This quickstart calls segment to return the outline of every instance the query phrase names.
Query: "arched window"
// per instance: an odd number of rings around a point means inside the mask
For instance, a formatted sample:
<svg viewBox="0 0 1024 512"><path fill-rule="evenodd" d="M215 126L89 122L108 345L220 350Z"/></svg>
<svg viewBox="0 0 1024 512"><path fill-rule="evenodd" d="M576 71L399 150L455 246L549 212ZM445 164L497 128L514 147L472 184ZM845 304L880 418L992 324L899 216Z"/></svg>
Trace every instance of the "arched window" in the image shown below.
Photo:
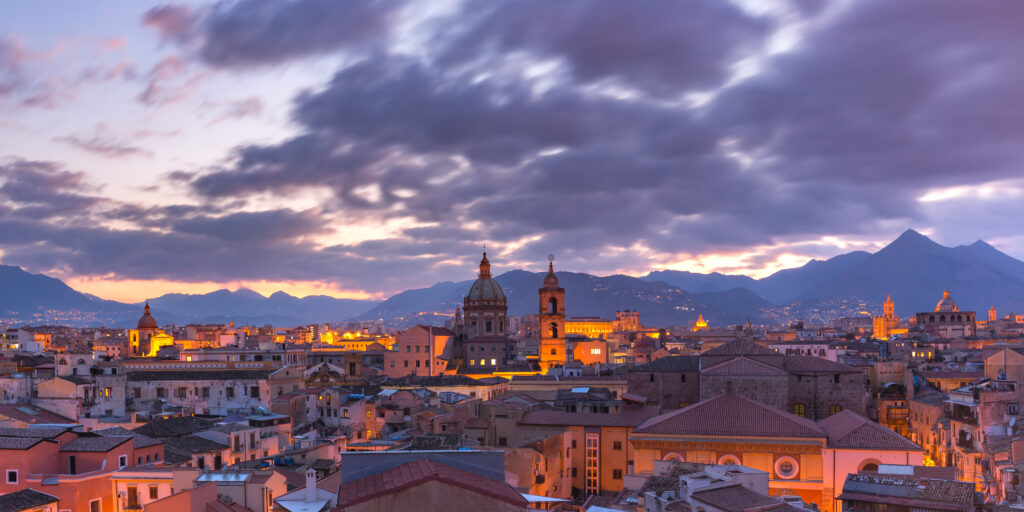
<svg viewBox="0 0 1024 512"><path fill-rule="evenodd" d="M678 461L683 462L684 460L683 456L677 452L672 452L665 455L662 460L667 461Z"/></svg>
<svg viewBox="0 0 1024 512"><path fill-rule="evenodd" d="M85 363L84 359L79 359L77 363L79 365L84 365Z"/></svg>
<svg viewBox="0 0 1024 512"><path fill-rule="evenodd" d="M795 403L794 406L794 415L802 417L806 417L806 405L802 403Z"/></svg>
<svg viewBox="0 0 1024 512"><path fill-rule="evenodd" d="M68 364L66 360L64 359L60 359L59 361L59 365L66 365Z"/></svg>
<svg viewBox="0 0 1024 512"><path fill-rule="evenodd" d="M549 299L548 309L550 314L554 314L557 313L557 300L553 297Z"/></svg>
<svg viewBox="0 0 1024 512"><path fill-rule="evenodd" d="M832 404L829 409L829 413L830 415L834 415L842 411L842 409L841 405L836 404Z"/></svg>
<svg viewBox="0 0 1024 512"><path fill-rule="evenodd" d="M939 320L941 322L945 322L946 320L946 319L945 315L940 315Z"/></svg>
<svg viewBox="0 0 1024 512"><path fill-rule="evenodd" d="M872 463L865 464L861 469L861 471L877 471L878 469L878 464L872 462Z"/></svg>
<svg viewBox="0 0 1024 512"><path fill-rule="evenodd" d="M935 321L935 317L934 315L930 315L929 318L929 322L933 322Z"/></svg>
<svg viewBox="0 0 1024 512"><path fill-rule="evenodd" d="M553 338L558 338L558 327L556 323L551 323L550 326L550 337Z"/></svg>

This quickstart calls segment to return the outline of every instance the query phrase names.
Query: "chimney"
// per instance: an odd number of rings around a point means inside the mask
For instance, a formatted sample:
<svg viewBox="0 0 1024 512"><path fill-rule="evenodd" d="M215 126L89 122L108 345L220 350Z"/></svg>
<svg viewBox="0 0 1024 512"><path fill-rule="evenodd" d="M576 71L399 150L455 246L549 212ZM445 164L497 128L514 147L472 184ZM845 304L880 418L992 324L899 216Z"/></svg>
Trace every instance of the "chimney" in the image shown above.
<svg viewBox="0 0 1024 512"><path fill-rule="evenodd" d="M310 467L306 472L305 502L312 502L316 501L317 490L316 483L316 471Z"/></svg>

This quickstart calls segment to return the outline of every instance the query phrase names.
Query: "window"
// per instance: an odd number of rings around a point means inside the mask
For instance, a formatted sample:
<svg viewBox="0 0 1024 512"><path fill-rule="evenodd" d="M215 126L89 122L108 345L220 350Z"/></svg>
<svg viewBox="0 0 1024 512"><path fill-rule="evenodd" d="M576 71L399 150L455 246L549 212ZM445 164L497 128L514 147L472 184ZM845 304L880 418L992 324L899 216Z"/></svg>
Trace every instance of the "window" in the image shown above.
<svg viewBox="0 0 1024 512"><path fill-rule="evenodd" d="M137 387L133 388L133 397L136 399L141 399L141 388Z"/></svg>
<svg viewBox="0 0 1024 512"><path fill-rule="evenodd" d="M209 398L210 394L210 388L208 387L203 387L202 390L202 397L205 398Z"/></svg>
<svg viewBox="0 0 1024 512"><path fill-rule="evenodd" d="M793 413L797 416L806 417L806 405L802 403L795 403Z"/></svg>
<svg viewBox="0 0 1024 512"><path fill-rule="evenodd" d="M572 467L571 470L571 474L574 478L578 476L578 474L577 467Z"/></svg>
<svg viewBox="0 0 1024 512"><path fill-rule="evenodd" d="M652 372L650 375L649 373L649 382L654 382L655 380L655 376Z"/></svg>
<svg viewBox="0 0 1024 512"><path fill-rule="evenodd" d="M550 355L556 355L556 349L554 348L552 348L550 352Z"/></svg>
<svg viewBox="0 0 1024 512"><path fill-rule="evenodd" d="M90 512L102 512L101 509L101 503L99 499L94 499L96 500L91 500L89 503L89 508Z"/></svg>
<svg viewBox="0 0 1024 512"><path fill-rule="evenodd" d="M349 418L349 409L343 409L343 418Z"/></svg>
<svg viewBox="0 0 1024 512"><path fill-rule="evenodd" d="M616 480L621 480L622 478L622 470L620 469L613 469L613 473L612 478Z"/></svg>
<svg viewBox="0 0 1024 512"><path fill-rule="evenodd" d="M620 441L614 441L613 444L613 449L616 450L622 450L622 442Z"/></svg>
<svg viewBox="0 0 1024 512"><path fill-rule="evenodd" d="M775 468L775 472L778 477L785 479L792 479L797 476L798 468L798 462L792 457L785 456L780 458L776 461Z"/></svg>
<svg viewBox="0 0 1024 512"><path fill-rule="evenodd" d="M571 442L571 447L572 449L576 449L577 447L577 443L575 439L574 438Z"/></svg>
<svg viewBox="0 0 1024 512"><path fill-rule="evenodd" d="M490 361L492 366L496 366L496 359L493 359L493 357Z"/></svg>
<svg viewBox="0 0 1024 512"><path fill-rule="evenodd" d="M396 366L394 360L391 360L390 363L390 367L393 368Z"/></svg>
<svg viewBox="0 0 1024 512"><path fill-rule="evenodd" d="M229 387L225 389L226 397L229 398L234 398L235 394L235 391L233 387Z"/></svg>
<svg viewBox="0 0 1024 512"><path fill-rule="evenodd" d="M739 465L741 464L738 457L734 455L730 454L726 454L721 457L718 461L718 465Z"/></svg>
<svg viewBox="0 0 1024 512"><path fill-rule="evenodd" d="M420 346L418 345L416 345L416 352L419 353L420 351Z"/></svg>
<svg viewBox="0 0 1024 512"><path fill-rule="evenodd" d="M157 388L156 389L156 393L158 398L166 398L167 392L166 388L159 387Z"/></svg>
<svg viewBox="0 0 1024 512"><path fill-rule="evenodd" d="M256 447L256 440L255 433L251 431L249 439L250 449L255 449Z"/></svg>
<svg viewBox="0 0 1024 512"><path fill-rule="evenodd" d="M829 411L829 415L833 415L837 414L842 411L842 409L841 405L835 404L834 404L830 406Z"/></svg>
<svg viewBox="0 0 1024 512"><path fill-rule="evenodd" d="M103 391L103 396L109 398L112 396L112 388L110 387L105 387Z"/></svg>
<svg viewBox="0 0 1024 512"><path fill-rule="evenodd" d="M499 437L498 440L498 446L507 446L507 438L505 437Z"/></svg>
<svg viewBox="0 0 1024 512"><path fill-rule="evenodd" d="M257 400L260 396L259 386L251 386L250 389L250 397L253 398L257 398Z"/></svg>
<svg viewBox="0 0 1024 512"><path fill-rule="evenodd" d="M486 332L491 332L492 330L492 322L491 320L487 320L485 324L486 327L485 328Z"/></svg>
<svg viewBox="0 0 1024 512"><path fill-rule="evenodd" d="M599 348L592 348L590 352L591 352L591 355L600 355L601 353L601 349Z"/></svg>
<svg viewBox="0 0 1024 512"><path fill-rule="evenodd" d="M685 383L686 381L686 376L685 374L681 374L681 382Z"/></svg>
<svg viewBox="0 0 1024 512"><path fill-rule="evenodd" d="M409 362L410 361L406 360L404 362L403 360L404 367L408 368L409 366Z"/></svg>
<svg viewBox="0 0 1024 512"><path fill-rule="evenodd" d="M421 367L421 363L418 359L415 363L415 365L417 368Z"/></svg>
<svg viewBox="0 0 1024 512"><path fill-rule="evenodd" d="M7 470L6 477L6 482L9 484L18 484L18 470Z"/></svg>
<svg viewBox="0 0 1024 512"><path fill-rule="evenodd" d="M149 499L154 500L158 499L158 489L157 485L150 485L149 488Z"/></svg>
<svg viewBox="0 0 1024 512"><path fill-rule="evenodd" d="M1017 415L1018 413L1018 405L1015 403L1011 403L1007 405L1007 414L1010 415Z"/></svg>
<svg viewBox="0 0 1024 512"><path fill-rule="evenodd" d="M833 376L833 382L837 384L840 383L840 376L837 374Z"/></svg>
<svg viewBox="0 0 1024 512"><path fill-rule="evenodd" d="M127 455L120 455L118 459L118 463L120 468L125 468L127 465Z"/></svg>
<svg viewBox="0 0 1024 512"><path fill-rule="evenodd" d="M407 345L406 348L407 353L411 353L411 345Z"/></svg>

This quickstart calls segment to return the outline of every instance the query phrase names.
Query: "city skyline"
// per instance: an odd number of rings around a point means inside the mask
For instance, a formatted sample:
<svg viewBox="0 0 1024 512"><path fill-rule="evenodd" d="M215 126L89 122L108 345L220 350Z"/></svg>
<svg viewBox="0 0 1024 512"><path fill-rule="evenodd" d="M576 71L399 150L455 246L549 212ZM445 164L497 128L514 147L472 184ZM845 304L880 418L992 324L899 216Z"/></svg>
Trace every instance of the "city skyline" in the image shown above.
<svg viewBox="0 0 1024 512"><path fill-rule="evenodd" d="M484 244L501 267L542 271L548 253L556 253L559 268L603 275L667 269L747 274L755 277L854 250L876 251L909 227L951 246L983 239L1013 257L1024 258L1024 238L1013 229L1022 212L1019 144L1024 115L1011 107L1023 100L1019 3L981 9L955 2L768 2L635 3L626 8L613 2L516 3L320 1L281 2L252 1L121 6L54 4L67 15L43 19L28 5L4 5L0 24L0 109L0 262L61 278L77 289L106 298L135 301L169 292L201 293L227 287L356 298L382 298L400 290L467 278Z"/></svg>

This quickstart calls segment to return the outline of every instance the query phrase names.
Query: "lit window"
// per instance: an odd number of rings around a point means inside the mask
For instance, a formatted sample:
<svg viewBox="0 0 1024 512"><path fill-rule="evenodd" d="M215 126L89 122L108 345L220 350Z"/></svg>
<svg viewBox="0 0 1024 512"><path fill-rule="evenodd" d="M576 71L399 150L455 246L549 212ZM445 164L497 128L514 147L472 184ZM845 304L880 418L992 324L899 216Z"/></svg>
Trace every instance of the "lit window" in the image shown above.
<svg viewBox="0 0 1024 512"><path fill-rule="evenodd" d="M591 350L591 354L594 355L600 355L601 353L601 349L599 348L592 348Z"/></svg>
<svg viewBox="0 0 1024 512"><path fill-rule="evenodd" d="M471 359L469 363L471 366L474 365L475 365L475 360L473 360Z"/></svg>
<svg viewBox="0 0 1024 512"><path fill-rule="evenodd" d="M496 359L491 358L493 359L491 359L491 364L492 366L496 366Z"/></svg>

